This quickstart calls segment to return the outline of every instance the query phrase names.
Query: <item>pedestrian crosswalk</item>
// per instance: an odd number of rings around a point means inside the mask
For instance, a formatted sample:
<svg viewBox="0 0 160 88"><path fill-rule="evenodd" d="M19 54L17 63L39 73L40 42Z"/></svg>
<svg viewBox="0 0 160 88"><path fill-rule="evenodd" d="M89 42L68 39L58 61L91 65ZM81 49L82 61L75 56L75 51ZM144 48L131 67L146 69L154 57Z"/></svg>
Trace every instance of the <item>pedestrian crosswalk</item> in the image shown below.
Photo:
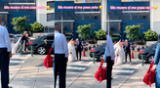
<svg viewBox="0 0 160 88"><path fill-rule="evenodd" d="M16 54L15 56L14 54L10 60L10 66L15 66L25 63L25 60L29 58L31 55L20 55Z"/></svg>
<svg viewBox="0 0 160 88"><path fill-rule="evenodd" d="M87 68L94 62L88 62L82 61L78 61L76 62L72 62L68 64L67 70L72 71L83 71L87 70Z"/></svg>
<svg viewBox="0 0 160 88"><path fill-rule="evenodd" d="M17 65L24 63L24 60L16 59L11 59L10 62L10 66Z"/></svg>
<svg viewBox="0 0 160 88"><path fill-rule="evenodd" d="M118 73L116 74L122 73L131 74L135 72L135 70L133 69L129 70L119 69L117 70L113 70L113 73Z"/></svg>
<svg viewBox="0 0 160 88"><path fill-rule="evenodd" d="M141 63L135 65L131 64L125 64L117 66L115 66L113 67L113 71L112 71L115 76L124 75L130 75L134 74L137 70L138 68L142 67Z"/></svg>

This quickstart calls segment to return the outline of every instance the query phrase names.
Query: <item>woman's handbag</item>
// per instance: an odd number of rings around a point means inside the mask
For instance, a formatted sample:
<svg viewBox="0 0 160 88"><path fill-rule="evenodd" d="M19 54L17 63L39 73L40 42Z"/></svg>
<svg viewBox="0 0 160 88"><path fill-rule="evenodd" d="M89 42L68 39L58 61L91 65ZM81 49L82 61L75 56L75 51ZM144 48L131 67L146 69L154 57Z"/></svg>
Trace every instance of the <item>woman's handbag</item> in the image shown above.
<svg viewBox="0 0 160 88"><path fill-rule="evenodd" d="M97 71L98 72L96 72L94 77L96 77L94 78L98 80L96 81L103 82L101 81L106 80L106 71L107 71L106 67L103 67L104 62L105 61L101 60L100 65Z"/></svg>
<svg viewBox="0 0 160 88"><path fill-rule="evenodd" d="M51 54L53 50L53 48L50 48L49 52L48 53L43 62L44 66L47 68L49 68L53 66L53 56L52 58Z"/></svg>
<svg viewBox="0 0 160 88"><path fill-rule="evenodd" d="M143 82L151 87L152 83L155 83L155 81L156 69L152 70L151 70L154 65L154 61L152 61L148 70L145 75L143 79Z"/></svg>

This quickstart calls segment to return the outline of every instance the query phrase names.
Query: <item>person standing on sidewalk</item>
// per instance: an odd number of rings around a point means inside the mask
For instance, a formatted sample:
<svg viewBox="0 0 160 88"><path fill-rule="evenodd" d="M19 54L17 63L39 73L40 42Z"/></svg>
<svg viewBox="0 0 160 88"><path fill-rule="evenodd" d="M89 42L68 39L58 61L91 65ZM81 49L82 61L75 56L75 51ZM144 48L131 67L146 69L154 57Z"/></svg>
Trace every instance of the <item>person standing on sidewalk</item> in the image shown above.
<svg viewBox="0 0 160 88"><path fill-rule="evenodd" d="M65 35L61 33L60 32L61 28L60 30L60 24L56 23L55 25L54 38L54 42L52 46L52 48L54 48L55 59L54 62L54 73L55 81L54 88L56 88L56 85L57 75L59 75L59 88L66 88L66 71L68 59L68 50L67 41Z"/></svg>
<svg viewBox="0 0 160 88"><path fill-rule="evenodd" d="M105 60L107 64L106 68L107 66L107 78L106 76L107 80L107 83L106 88L111 88L112 72L112 68L114 63L115 56L114 45L112 40L110 36L111 35L107 35L107 40L105 50L104 56L104 60Z"/></svg>
<svg viewBox="0 0 160 88"><path fill-rule="evenodd" d="M83 47L82 42L78 39L76 39L76 50L77 60L81 61L82 53Z"/></svg>
<svg viewBox="0 0 160 88"><path fill-rule="evenodd" d="M152 69L153 71L156 67L156 79L155 77L156 83L155 82L156 86L155 84L156 88L160 88L160 43L158 43L156 49L155 55L154 58L154 62L155 64ZM159 36L159 41L160 39L160 34Z"/></svg>
<svg viewBox="0 0 160 88"><path fill-rule="evenodd" d="M10 57L12 56L11 51L11 46L8 30L6 29L7 28L1 25L2 23L2 18L0 15L0 64L1 78L1 85L2 87L0 88L12 88L10 87L9 86L9 65Z"/></svg>
<svg viewBox="0 0 160 88"><path fill-rule="evenodd" d="M127 39L126 41L125 39L124 51L125 49L125 61L127 64L127 57L129 54L129 58L131 64L131 51L130 47L131 49L130 44Z"/></svg>

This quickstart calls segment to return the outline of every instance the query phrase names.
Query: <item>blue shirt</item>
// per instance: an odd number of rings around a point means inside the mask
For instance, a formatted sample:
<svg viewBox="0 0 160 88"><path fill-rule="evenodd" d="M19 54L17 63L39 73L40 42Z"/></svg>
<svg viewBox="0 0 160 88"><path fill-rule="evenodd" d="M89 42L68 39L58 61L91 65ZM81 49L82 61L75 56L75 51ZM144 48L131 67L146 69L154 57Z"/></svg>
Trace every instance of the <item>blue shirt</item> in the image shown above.
<svg viewBox="0 0 160 88"><path fill-rule="evenodd" d="M8 31L4 26L0 25L0 48L7 48L7 51L10 52L11 52L11 45Z"/></svg>
<svg viewBox="0 0 160 88"><path fill-rule="evenodd" d="M64 34L60 33L57 31L55 31L54 34L54 44L53 42L52 46L54 49L54 53L57 54L65 54L65 57L68 57L68 46L66 38Z"/></svg>

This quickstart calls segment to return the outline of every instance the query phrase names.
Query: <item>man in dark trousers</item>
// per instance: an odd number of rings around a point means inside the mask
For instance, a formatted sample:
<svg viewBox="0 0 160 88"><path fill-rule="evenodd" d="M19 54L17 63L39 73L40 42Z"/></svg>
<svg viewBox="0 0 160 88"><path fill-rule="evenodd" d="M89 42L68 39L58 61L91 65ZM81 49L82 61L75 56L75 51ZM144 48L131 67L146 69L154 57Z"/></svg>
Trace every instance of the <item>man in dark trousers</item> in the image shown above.
<svg viewBox="0 0 160 88"><path fill-rule="evenodd" d="M130 63L131 61L131 53L130 44L127 39L126 41L125 39L125 44L124 48L125 52L125 62L127 62L127 57L129 54Z"/></svg>
<svg viewBox="0 0 160 88"><path fill-rule="evenodd" d="M76 39L76 50L77 60L81 61L82 52L83 48L82 42L80 41L78 40L80 39Z"/></svg>
<svg viewBox="0 0 160 88"><path fill-rule="evenodd" d="M12 88L10 87L9 86L9 65L10 57L12 56L11 51L11 46L8 30L6 29L7 28L1 25L2 23L2 18L0 15L0 64L1 78L1 85L2 87L0 88Z"/></svg>
<svg viewBox="0 0 160 88"><path fill-rule="evenodd" d="M57 75L59 75L59 88L66 88L66 70L68 58L68 50L67 41L65 35L61 33L60 32L61 29L60 24L56 23L55 25L54 38L54 42L52 46L54 49L55 58L54 63L54 72L55 82L54 87L56 88L56 85Z"/></svg>
<svg viewBox="0 0 160 88"><path fill-rule="evenodd" d="M106 88L111 88L112 86L111 87L112 73L112 69L114 62L115 56L114 52L115 54L114 50L113 46L114 46L113 42L110 36L111 35L107 35L107 40L105 50L104 56L104 60L105 60L107 64L107 69L106 67L107 71L106 73L107 73L106 77L107 75L106 80L107 78L107 83Z"/></svg>

